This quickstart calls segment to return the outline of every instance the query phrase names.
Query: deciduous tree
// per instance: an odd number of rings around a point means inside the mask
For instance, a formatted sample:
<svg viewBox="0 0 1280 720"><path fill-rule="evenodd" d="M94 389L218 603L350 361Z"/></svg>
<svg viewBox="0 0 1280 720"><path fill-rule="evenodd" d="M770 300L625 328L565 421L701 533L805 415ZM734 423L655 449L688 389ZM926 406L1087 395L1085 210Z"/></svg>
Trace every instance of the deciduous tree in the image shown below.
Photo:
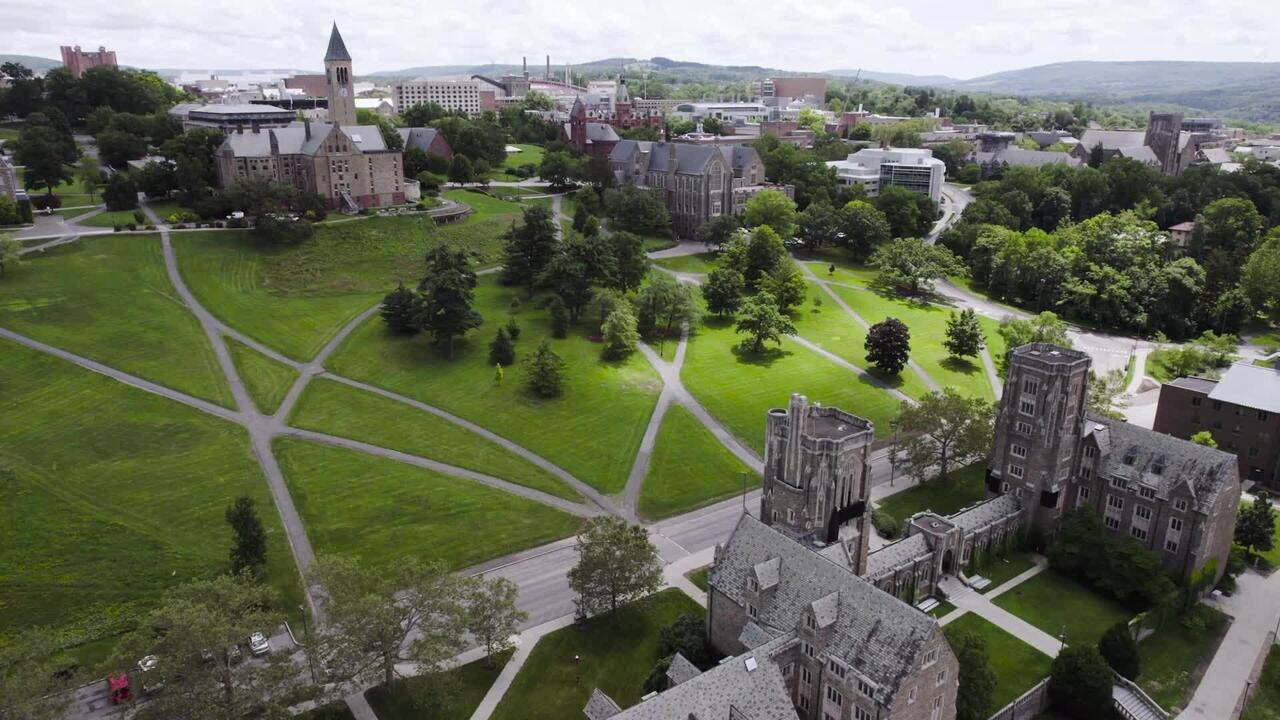
<svg viewBox="0 0 1280 720"><path fill-rule="evenodd" d="M971 632L961 632L947 637L957 658L959 670L958 687L956 702L956 720L986 720L990 714L993 697L997 684L997 679L991 667L989 656L985 641L981 636Z"/></svg>
<svg viewBox="0 0 1280 720"><path fill-rule="evenodd" d="M959 314L952 312L949 317L946 325L944 346L952 357L977 357L985 345L985 338L975 312L972 308L965 308Z"/></svg>
<svg viewBox="0 0 1280 720"><path fill-rule="evenodd" d="M707 280L701 287L701 291L709 311L715 314L723 316L731 316L737 312L742 303L742 296L745 291L745 283L741 273L731 268L716 267L708 275Z"/></svg>
<svg viewBox="0 0 1280 720"><path fill-rule="evenodd" d="M769 226L780 238L789 239L794 235L796 228L796 203L778 190L763 190L750 198L746 204L743 221L747 227Z"/></svg>
<svg viewBox="0 0 1280 720"><path fill-rule="evenodd" d="M485 666L492 668L494 656L512 648L511 638L518 630L520 624L528 619L528 614L517 607L519 591L515 583L506 578L498 576L488 578L480 576L468 584L466 596L466 629L484 646L486 653Z"/></svg>
<svg viewBox="0 0 1280 720"><path fill-rule="evenodd" d="M21 252L22 248L21 243L8 234L0 234L0 277L5 277L10 269L21 264Z"/></svg>
<svg viewBox="0 0 1280 720"><path fill-rule="evenodd" d="M994 407L983 399L966 397L948 386L941 391L925 395L917 404L903 403L893 424L893 429L904 437L900 444L907 459L911 476L922 482L926 480L930 471L936 468L938 481L948 483L953 468L971 463L983 458L990 449L993 435Z"/></svg>
<svg viewBox="0 0 1280 720"><path fill-rule="evenodd" d="M1251 552L1272 550L1274 545L1276 514L1266 491L1257 491L1254 500L1239 511L1235 531L1235 541Z"/></svg>
<svg viewBox="0 0 1280 720"><path fill-rule="evenodd" d="M892 232L888 221L883 213L870 203L862 200L848 202L839 212L840 231L844 236L843 241L846 248L858 259L865 259L878 247L892 239Z"/></svg>
<svg viewBox="0 0 1280 720"><path fill-rule="evenodd" d="M1129 680L1136 681L1140 673L1140 657L1137 644L1127 621L1120 621L1113 625L1103 634L1098 643L1098 649L1100 653L1112 669Z"/></svg>
<svg viewBox="0 0 1280 720"><path fill-rule="evenodd" d="M870 264L878 269L877 284L885 288L917 295L932 292L932 280L967 273L967 268L950 250L939 245L927 245L920 240L912 238L901 238L880 247L871 255Z"/></svg>
<svg viewBox="0 0 1280 720"><path fill-rule="evenodd" d="M645 529L612 515L593 517L577 537L578 562L568 573L569 584L577 595L576 603L581 616L589 617L603 611L614 612L620 604L638 599L657 591L662 585L662 565L655 548L649 540Z"/></svg>
<svg viewBox="0 0 1280 720"><path fill-rule="evenodd" d="M790 318L779 309L776 300L765 291L747 298L742 304L735 328L736 333L749 335L743 344L748 351L755 354L763 352L766 342L780 342L783 335L794 334L796 330Z"/></svg>
<svg viewBox="0 0 1280 720"><path fill-rule="evenodd" d="M502 279L504 284L524 286L530 298L545 269L555 255L559 245L554 221L548 209L543 206L534 206L523 210L523 223L512 227L505 235Z"/></svg>
<svg viewBox="0 0 1280 720"><path fill-rule="evenodd" d="M626 358L634 352L639 342L639 334L637 328L637 320L627 304L620 304L608 316L602 326L603 347L601 353L602 357L607 360L620 360Z"/></svg>
<svg viewBox="0 0 1280 720"><path fill-rule="evenodd" d="M891 375L900 373L908 362L910 350L910 332L906 325L895 318L886 318L885 320L872 326L869 330L864 345L866 352L866 359L882 371Z"/></svg>
<svg viewBox="0 0 1280 720"><path fill-rule="evenodd" d="M719 249L730 241L739 230L741 225L736 216L729 215L719 215L709 219L697 228L695 235L696 239L704 244L708 249Z"/></svg>
<svg viewBox="0 0 1280 720"><path fill-rule="evenodd" d="M1113 680L1110 668L1095 646L1087 644L1065 647L1053 661L1048 689L1053 708L1076 720L1095 720L1106 716L1111 710Z"/></svg>
<svg viewBox="0 0 1280 720"><path fill-rule="evenodd" d="M772 295L775 299L781 312L786 313L805 302L808 292L808 285L797 263L790 256L783 256L773 271L761 279L759 286L761 291Z"/></svg>

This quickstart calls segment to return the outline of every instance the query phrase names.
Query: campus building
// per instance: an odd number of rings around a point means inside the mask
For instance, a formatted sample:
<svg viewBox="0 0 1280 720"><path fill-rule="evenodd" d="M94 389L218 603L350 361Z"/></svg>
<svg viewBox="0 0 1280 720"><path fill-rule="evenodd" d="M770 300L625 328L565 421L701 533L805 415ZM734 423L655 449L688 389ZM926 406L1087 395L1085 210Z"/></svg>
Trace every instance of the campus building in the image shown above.
<svg viewBox="0 0 1280 720"><path fill-rule="evenodd" d="M80 79L84 72L90 68L99 66L118 67L115 51L109 51L104 47L100 46L97 51L82 51L80 46L60 46L60 51L63 64L74 78Z"/></svg>
<svg viewBox="0 0 1280 720"><path fill-rule="evenodd" d="M482 111L480 83L474 80L416 80L416 81L396 83L392 87L392 95L395 108L402 113L412 106L425 103L436 103L446 110L462 112L472 117L479 115Z"/></svg>
<svg viewBox="0 0 1280 720"><path fill-rule="evenodd" d="M827 166L836 169L837 181L844 185L863 187L869 197L877 197L883 187L894 185L925 194L935 203L940 202L942 187L945 177L945 163L933 157L930 149L908 148L865 148L847 156L846 160L828 161Z"/></svg>

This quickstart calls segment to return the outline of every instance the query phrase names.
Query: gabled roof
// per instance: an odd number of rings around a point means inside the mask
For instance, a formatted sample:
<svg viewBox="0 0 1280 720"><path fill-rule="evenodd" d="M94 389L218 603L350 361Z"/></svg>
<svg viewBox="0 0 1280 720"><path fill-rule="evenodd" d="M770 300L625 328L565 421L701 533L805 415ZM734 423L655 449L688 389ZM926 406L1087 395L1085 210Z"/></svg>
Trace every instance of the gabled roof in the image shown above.
<svg viewBox="0 0 1280 720"><path fill-rule="evenodd" d="M690 680L700 675L702 671L700 670L681 654L678 651L673 657L666 674L674 686Z"/></svg>
<svg viewBox="0 0 1280 720"><path fill-rule="evenodd" d="M437 136L438 132L435 128L411 127L413 128L399 128L398 132L403 141L405 150L412 148L416 148L426 152Z"/></svg>
<svg viewBox="0 0 1280 720"><path fill-rule="evenodd" d="M263 157L271 155L271 139L275 138L278 155L316 155L322 148L325 140L335 129L331 123L311 122L311 133L308 139L306 124L298 122L281 128L265 130L255 133L234 133L227 135L222 147L229 147L235 157ZM357 149L363 152L384 152L388 150L377 126L341 126L336 130L350 139Z"/></svg>
<svg viewBox="0 0 1280 720"><path fill-rule="evenodd" d="M1131 159L1148 164L1159 164L1159 160L1152 148L1148 146L1140 146L1138 147L1122 147L1116 148L1117 153L1122 157Z"/></svg>
<svg viewBox="0 0 1280 720"><path fill-rule="evenodd" d="M588 720L606 720L619 714L622 709L609 696L597 688L594 688L584 709L584 714Z"/></svg>
<svg viewBox="0 0 1280 720"><path fill-rule="evenodd" d="M1036 167L1054 164L1062 164L1074 166L1082 165L1082 161L1066 152L1046 151L1035 151L1014 147L1010 147L994 152L982 152L976 153L976 159L981 164L1002 163L1006 165Z"/></svg>
<svg viewBox="0 0 1280 720"><path fill-rule="evenodd" d="M756 565L753 569L755 577L761 589L767 589L777 585L779 578L779 572L780 562L779 558L772 558Z"/></svg>
<svg viewBox="0 0 1280 720"><path fill-rule="evenodd" d="M1004 518L1021 512L1021 501L1007 493L969 507L948 517L954 524L966 531L973 532Z"/></svg>
<svg viewBox="0 0 1280 720"><path fill-rule="evenodd" d="M921 534L914 534L888 544L868 554L866 576L874 579L906 563L930 554L925 535Z"/></svg>
<svg viewBox="0 0 1280 720"><path fill-rule="evenodd" d="M625 163L630 161L636 152L646 152L650 155L648 170L655 172L667 172L671 153L673 147L676 159L675 174L700 175L705 173L707 166L718 153L725 159L728 165L731 158L740 159L750 157L742 153L724 153L721 147L712 145L626 140L620 140L614 147L610 155L611 162ZM754 149L742 148L746 152L754 153Z"/></svg>
<svg viewBox="0 0 1280 720"><path fill-rule="evenodd" d="M339 32L335 21L333 25L326 54L324 58L324 62L337 61L343 61L350 62L352 59Z"/></svg>
<svg viewBox="0 0 1280 720"><path fill-rule="evenodd" d="M779 636L792 633L802 625L803 614L816 602L824 617L834 613L836 617L827 632L826 653L836 656L884 690L887 695L876 700L888 704L904 678L909 674L924 643L937 628L935 620L785 535L748 515L742 516L711 573L710 584L734 603L745 607L746 576L757 564L773 557L780 558L780 582L771 599L761 602L757 624Z"/></svg>
<svg viewBox="0 0 1280 720"><path fill-rule="evenodd" d="M1105 150L1113 150L1125 147L1143 147L1145 143L1145 130L1105 130L1087 129L1080 138L1080 144L1090 150L1100 144Z"/></svg>
<svg viewBox="0 0 1280 720"><path fill-rule="evenodd" d="M619 138L612 126L607 123L595 122L586 122L584 125L586 133L586 139L588 143L605 142L617 142ZM572 127L571 123L564 123L563 130L566 137L572 137Z"/></svg>

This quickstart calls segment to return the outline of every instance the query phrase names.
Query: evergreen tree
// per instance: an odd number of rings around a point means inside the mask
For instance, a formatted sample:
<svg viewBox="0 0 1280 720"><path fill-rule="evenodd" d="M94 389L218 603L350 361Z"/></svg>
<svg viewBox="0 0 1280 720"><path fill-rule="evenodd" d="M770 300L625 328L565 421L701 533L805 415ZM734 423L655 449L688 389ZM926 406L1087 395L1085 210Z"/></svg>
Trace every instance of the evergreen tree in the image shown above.
<svg viewBox="0 0 1280 720"><path fill-rule="evenodd" d="M418 299L415 292L404 287L402 282L397 288L385 296L380 310L380 314L388 328L393 332L400 334L416 334L420 329L416 323Z"/></svg>
<svg viewBox="0 0 1280 720"><path fill-rule="evenodd" d="M578 232L583 232L588 218L591 217L590 212L584 204L577 204L573 215L572 224L573 229Z"/></svg>
<svg viewBox="0 0 1280 720"><path fill-rule="evenodd" d="M544 340L530 359L526 361L529 387L540 397L549 398L559 396L563 390L565 362L552 349L549 341Z"/></svg>
<svg viewBox="0 0 1280 720"><path fill-rule="evenodd" d="M951 313L946 326L944 345L952 357L974 357L978 356L985 343L981 327L975 312L971 307L962 310L959 314Z"/></svg>
<svg viewBox="0 0 1280 720"><path fill-rule="evenodd" d="M609 314L602 326L603 346L601 356L607 360L620 360L626 358L635 351L639 341L639 334L637 330L637 321L634 315L626 304L621 304Z"/></svg>
<svg viewBox="0 0 1280 720"><path fill-rule="evenodd" d="M1109 628L1101 637L1098 644L1098 650L1113 670L1130 680L1135 682L1140 673L1140 657L1138 648L1127 621L1120 621Z"/></svg>
<svg viewBox="0 0 1280 720"><path fill-rule="evenodd" d="M650 264L644 246L643 238L635 234L620 231L612 233L608 239L609 246L612 257L612 272L609 277L609 286L623 292L629 292L638 288L648 273ZM594 234L587 232L589 238Z"/></svg>
<svg viewBox="0 0 1280 720"><path fill-rule="evenodd" d="M992 669L985 641L982 637L971 632L961 632L954 635L949 635L948 639L957 657L959 669L956 720L986 720L990 714L993 696L997 683L997 679Z"/></svg>
<svg viewBox="0 0 1280 720"><path fill-rule="evenodd" d="M524 286L530 298L548 264L556 254L559 244L555 228L555 223L548 209L542 206L534 206L524 210L522 223L508 231L505 238L502 277L504 284Z"/></svg>
<svg viewBox="0 0 1280 720"><path fill-rule="evenodd" d="M225 517L234 534L234 544L230 553L231 564L234 574L247 570L259 575L266 565L266 534L252 499L246 496L239 496L225 512Z"/></svg>
<svg viewBox="0 0 1280 720"><path fill-rule="evenodd" d="M716 268L709 273L707 280L701 287L701 291L708 308L712 313L723 316L731 316L737 312L742 303L742 295L745 290L745 282L742 274L736 270L729 268Z"/></svg>
<svg viewBox="0 0 1280 720"><path fill-rule="evenodd" d="M762 353L766 342L780 342L782 335L795 333L795 328L789 317L780 311L774 298L767 293L763 292L748 298L742 303L740 315L735 327L735 332L741 334L745 333L749 336L748 340L744 340L743 345L751 352L757 354Z"/></svg>
<svg viewBox="0 0 1280 720"><path fill-rule="evenodd" d="M552 336L558 339L566 338L570 321L568 312L564 302L559 296L553 297L548 305L548 309L550 317Z"/></svg>
<svg viewBox="0 0 1280 720"><path fill-rule="evenodd" d="M896 318L888 318L872 326L869 330L864 345L867 352L866 359L882 371L891 375L900 373L908 362L910 349L910 333L906 325Z"/></svg>
<svg viewBox="0 0 1280 720"><path fill-rule="evenodd" d="M504 366L511 366L515 360L515 348L510 336L505 328L500 327L497 331L489 346L489 363Z"/></svg>
<svg viewBox="0 0 1280 720"><path fill-rule="evenodd" d="M506 325L507 334L513 342L518 341L521 333L521 329L515 317L510 317Z"/></svg>
<svg viewBox="0 0 1280 720"><path fill-rule="evenodd" d="M482 317L472 309L477 279L464 250L452 251L442 244L428 252L426 274L418 289L418 300L417 323L420 328L431 333L436 343L446 343L449 359L454 358L454 340L482 323Z"/></svg>

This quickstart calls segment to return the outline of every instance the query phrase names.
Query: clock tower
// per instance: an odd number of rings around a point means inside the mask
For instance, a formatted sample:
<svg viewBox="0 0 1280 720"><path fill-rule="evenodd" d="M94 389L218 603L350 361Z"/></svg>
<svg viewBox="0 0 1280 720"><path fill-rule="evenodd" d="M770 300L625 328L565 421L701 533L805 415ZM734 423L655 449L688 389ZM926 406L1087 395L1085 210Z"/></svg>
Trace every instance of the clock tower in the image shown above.
<svg viewBox="0 0 1280 720"><path fill-rule="evenodd" d="M347 126L357 124L352 79L352 61L335 22L333 26L326 54L324 60L328 93L328 108L330 121L336 124Z"/></svg>

